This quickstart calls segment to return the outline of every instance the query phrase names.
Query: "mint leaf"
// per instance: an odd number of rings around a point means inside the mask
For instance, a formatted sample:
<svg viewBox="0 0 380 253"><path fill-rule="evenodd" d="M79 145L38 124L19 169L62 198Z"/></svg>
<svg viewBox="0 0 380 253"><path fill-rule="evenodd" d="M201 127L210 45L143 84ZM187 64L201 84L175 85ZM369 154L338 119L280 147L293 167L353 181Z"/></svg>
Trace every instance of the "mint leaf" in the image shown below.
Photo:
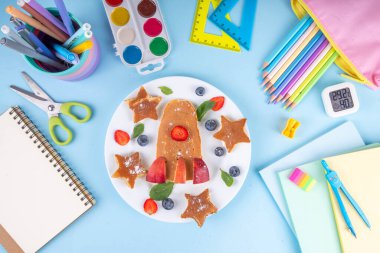
<svg viewBox="0 0 380 253"><path fill-rule="evenodd" d="M140 123L141 124L136 125L133 130L132 138L136 138L144 132L144 124Z"/></svg>
<svg viewBox="0 0 380 253"><path fill-rule="evenodd" d="M174 185L174 183L172 182L166 182L168 183L158 184L156 185L151 188L149 195L151 199L156 200L163 200L169 197L172 192Z"/></svg>
<svg viewBox="0 0 380 253"><path fill-rule="evenodd" d="M159 87L161 91L163 94L168 95L172 94L173 92L169 87L165 86L161 86Z"/></svg>
<svg viewBox="0 0 380 253"><path fill-rule="evenodd" d="M214 101L205 101L200 105L199 105L196 111L198 121L201 121L203 117L204 117L206 113L214 107L215 103Z"/></svg>
<svg viewBox="0 0 380 253"><path fill-rule="evenodd" d="M221 177L224 182L227 186L228 187L232 186L232 185L234 181L234 179L226 172L221 169L220 168L221 173Z"/></svg>

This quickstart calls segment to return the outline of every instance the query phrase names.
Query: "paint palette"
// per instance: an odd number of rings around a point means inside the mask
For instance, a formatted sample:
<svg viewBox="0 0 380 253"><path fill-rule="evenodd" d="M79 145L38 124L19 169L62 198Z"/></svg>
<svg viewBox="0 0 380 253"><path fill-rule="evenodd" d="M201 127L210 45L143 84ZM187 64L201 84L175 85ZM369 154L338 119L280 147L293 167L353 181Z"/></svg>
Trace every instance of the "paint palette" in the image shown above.
<svg viewBox="0 0 380 253"><path fill-rule="evenodd" d="M157 0L103 0L104 5L111 28L115 41L114 47L116 50L116 55L120 57L123 63L130 66L135 66L138 72L143 75L155 72L164 68L164 58L169 55L171 47L169 38Z"/></svg>

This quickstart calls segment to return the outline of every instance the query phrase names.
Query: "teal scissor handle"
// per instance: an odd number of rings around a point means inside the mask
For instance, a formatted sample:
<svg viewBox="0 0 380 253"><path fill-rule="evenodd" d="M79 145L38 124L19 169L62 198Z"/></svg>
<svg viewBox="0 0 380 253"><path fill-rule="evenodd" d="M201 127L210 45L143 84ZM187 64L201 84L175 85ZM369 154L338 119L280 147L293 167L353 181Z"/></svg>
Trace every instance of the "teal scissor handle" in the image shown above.
<svg viewBox="0 0 380 253"><path fill-rule="evenodd" d="M77 102L66 102L61 105L60 113L70 117L71 118L75 121L79 123L84 123L90 120L90 119L92 115L92 111L89 106L88 106L85 104ZM86 111L86 115L82 118L78 117L78 116L71 112L71 108L76 106L79 107L85 110Z"/></svg>
<svg viewBox="0 0 380 253"><path fill-rule="evenodd" d="M49 131L52 138L55 143L62 146L69 144L72 140L73 139L73 135L72 131L68 128L58 116L51 116L49 120ZM63 141L60 140L57 136L55 130L58 126L60 128L67 133L67 139Z"/></svg>

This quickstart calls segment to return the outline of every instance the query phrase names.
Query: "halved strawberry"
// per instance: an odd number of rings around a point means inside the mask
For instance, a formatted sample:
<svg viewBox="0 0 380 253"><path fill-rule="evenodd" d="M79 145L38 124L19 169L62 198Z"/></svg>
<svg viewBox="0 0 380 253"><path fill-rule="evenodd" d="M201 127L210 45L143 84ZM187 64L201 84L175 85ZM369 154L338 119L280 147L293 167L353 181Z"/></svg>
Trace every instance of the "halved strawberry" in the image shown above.
<svg viewBox="0 0 380 253"><path fill-rule="evenodd" d="M166 159L163 157L158 157L152 164L148 170L146 178L147 181L153 183L165 183L166 179Z"/></svg>
<svg viewBox="0 0 380 253"><path fill-rule="evenodd" d="M121 130L116 130L114 134L114 139L119 145L123 146L128 144L130 140L130 137L128 133Z"/></svg>
<svg viewBox="0 0 380 253"><path fill-rule="evenodd" d="M158 208L157 204L154 200L149 198L150 199L147 199L144 203L144 211L149 215L155 214L157 212Z"/></svg>
<svg viewBox="0 0 380 253"><path fill-rule="evenodd" d="M200 158L193 158L193 172L194 170L193 184L198 184L203 183L209 181L209 171L207 166L204 161Z"/></svg>
<svg viewBox="0 0 380 253"><path fill-rule="evenodd" d="M186 183L186 167L185 160L181 157L179 157L177 161L176 167L174 175L174 183L178 183L181 184Z"/></svg>
<svg viewBox="0 0 380 253"><path fill-rule="evenodd" d="M185 127L181 126L176 126L172 129L171 134L171 138L176 141L183 141L187 140L187 139L189 135L188 131Z"/></svg>
<svg viewBox="0 0 380 253"><path fill-rule="evenodd" d="M221 109L223 107L225 100L226 99L222 96L219 96L212 98L209 100L215 102L215 104L213 108L212 109L213 111L217 111Z"/></svg>

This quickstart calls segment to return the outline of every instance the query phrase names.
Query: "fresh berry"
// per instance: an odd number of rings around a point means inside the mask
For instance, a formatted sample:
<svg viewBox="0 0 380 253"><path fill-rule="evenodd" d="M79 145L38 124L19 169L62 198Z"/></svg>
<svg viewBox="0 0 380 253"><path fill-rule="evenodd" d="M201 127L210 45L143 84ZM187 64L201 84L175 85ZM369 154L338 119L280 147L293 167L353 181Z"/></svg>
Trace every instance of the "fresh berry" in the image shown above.
<svg viewBox="0 0 380 253"><path fill-rule="evenodd" d="M165 183L166 179L166 159L163 157L159 157L154 161L148 170L146 178L146 181L153 183Z"/></svg>
<svg viewBox="0 0 380 253"><path fill-rule="evenodd" d="M209 131L214 131L218 126L218 122L216 120L212 119L208 120L207 120L205 124L206 129Z"/></svg>
<svg viewBox="0 0 380 253"><path fill-rule="evenodd" d="M130 139L130 137L128 133L121 130L116 130L114 134L114 138L117 143L122 146L127 145L129 143Z"/></svg>
<svg viewBox="0 0 380 253"><path fill-rule="evenodd" d="M186 183L186 166L184 158L180 157L179 157L177 161L176 167L174 175L174 183L178 183L181 184Z"/></svg>
<svg viewBox="0 0 380 253"><path fill-rule="evenodd" d="M182 126L176 126L172 129L171 134L171 138L176 141L186 141L189 135L189 134L186 128Z"/></svg>
<svg viewBox="0 0 380 253"><path fill-rule="evenodd" d="M216 147L214 152L216 156L220 157L224 155L225 153L225 151L223 147Z"/></svg>
<svg viewBox="0 0 380 253"><path fill-rule="evenodd" d="M196 95L201 96L203 96L205 93L205 88L203 87L197 87L195 91Z"/></svg>
<svg viewBox="0 0 380 253"><path fill-rule="evenodd" d="M240 174L240 169L236 166L232 166L231 168L230 166L229 173L231 177L238 177Z"/></svg>
<svg viewBox="0 0 380 253"><path fill-rule="evenodd" d="M138 144L141 146L146 146L149 142L149 140L147 136L145 135L140 135L137 139Z"/></svg>
<svg viewBox="0 0 380 253"><path fill-rule="evenodd" d="M155 214L157 212L158 208L157 203L152 199L151 198L147 199L144 203L144 211L149 215Z"/></svg>
<svg viewBox="0 0 380 253"><path fill-rule="evenodd" d="M219 97L215 97L209 100L215 102L215 104L213 108L212 109L213 111L217 111L219 110L223 107L225 100L226 99L222 96L217 96Z"/></svg>
<svg viewBox="0 0 380 253"><path fill-rule="evenodd" d="M193 184L198 184L203 183L209 181L209 171L207 166L203 160L199 158L194 158L193 161L193 172L194 170Z"/></svg>
<svg viewBox="0 0 380 253"><path fill-rule="evenodd" d="M167 198L162 201L162 205L164 209L169 210L173 209L174 205L174 201L171 198Z"/></svg>

